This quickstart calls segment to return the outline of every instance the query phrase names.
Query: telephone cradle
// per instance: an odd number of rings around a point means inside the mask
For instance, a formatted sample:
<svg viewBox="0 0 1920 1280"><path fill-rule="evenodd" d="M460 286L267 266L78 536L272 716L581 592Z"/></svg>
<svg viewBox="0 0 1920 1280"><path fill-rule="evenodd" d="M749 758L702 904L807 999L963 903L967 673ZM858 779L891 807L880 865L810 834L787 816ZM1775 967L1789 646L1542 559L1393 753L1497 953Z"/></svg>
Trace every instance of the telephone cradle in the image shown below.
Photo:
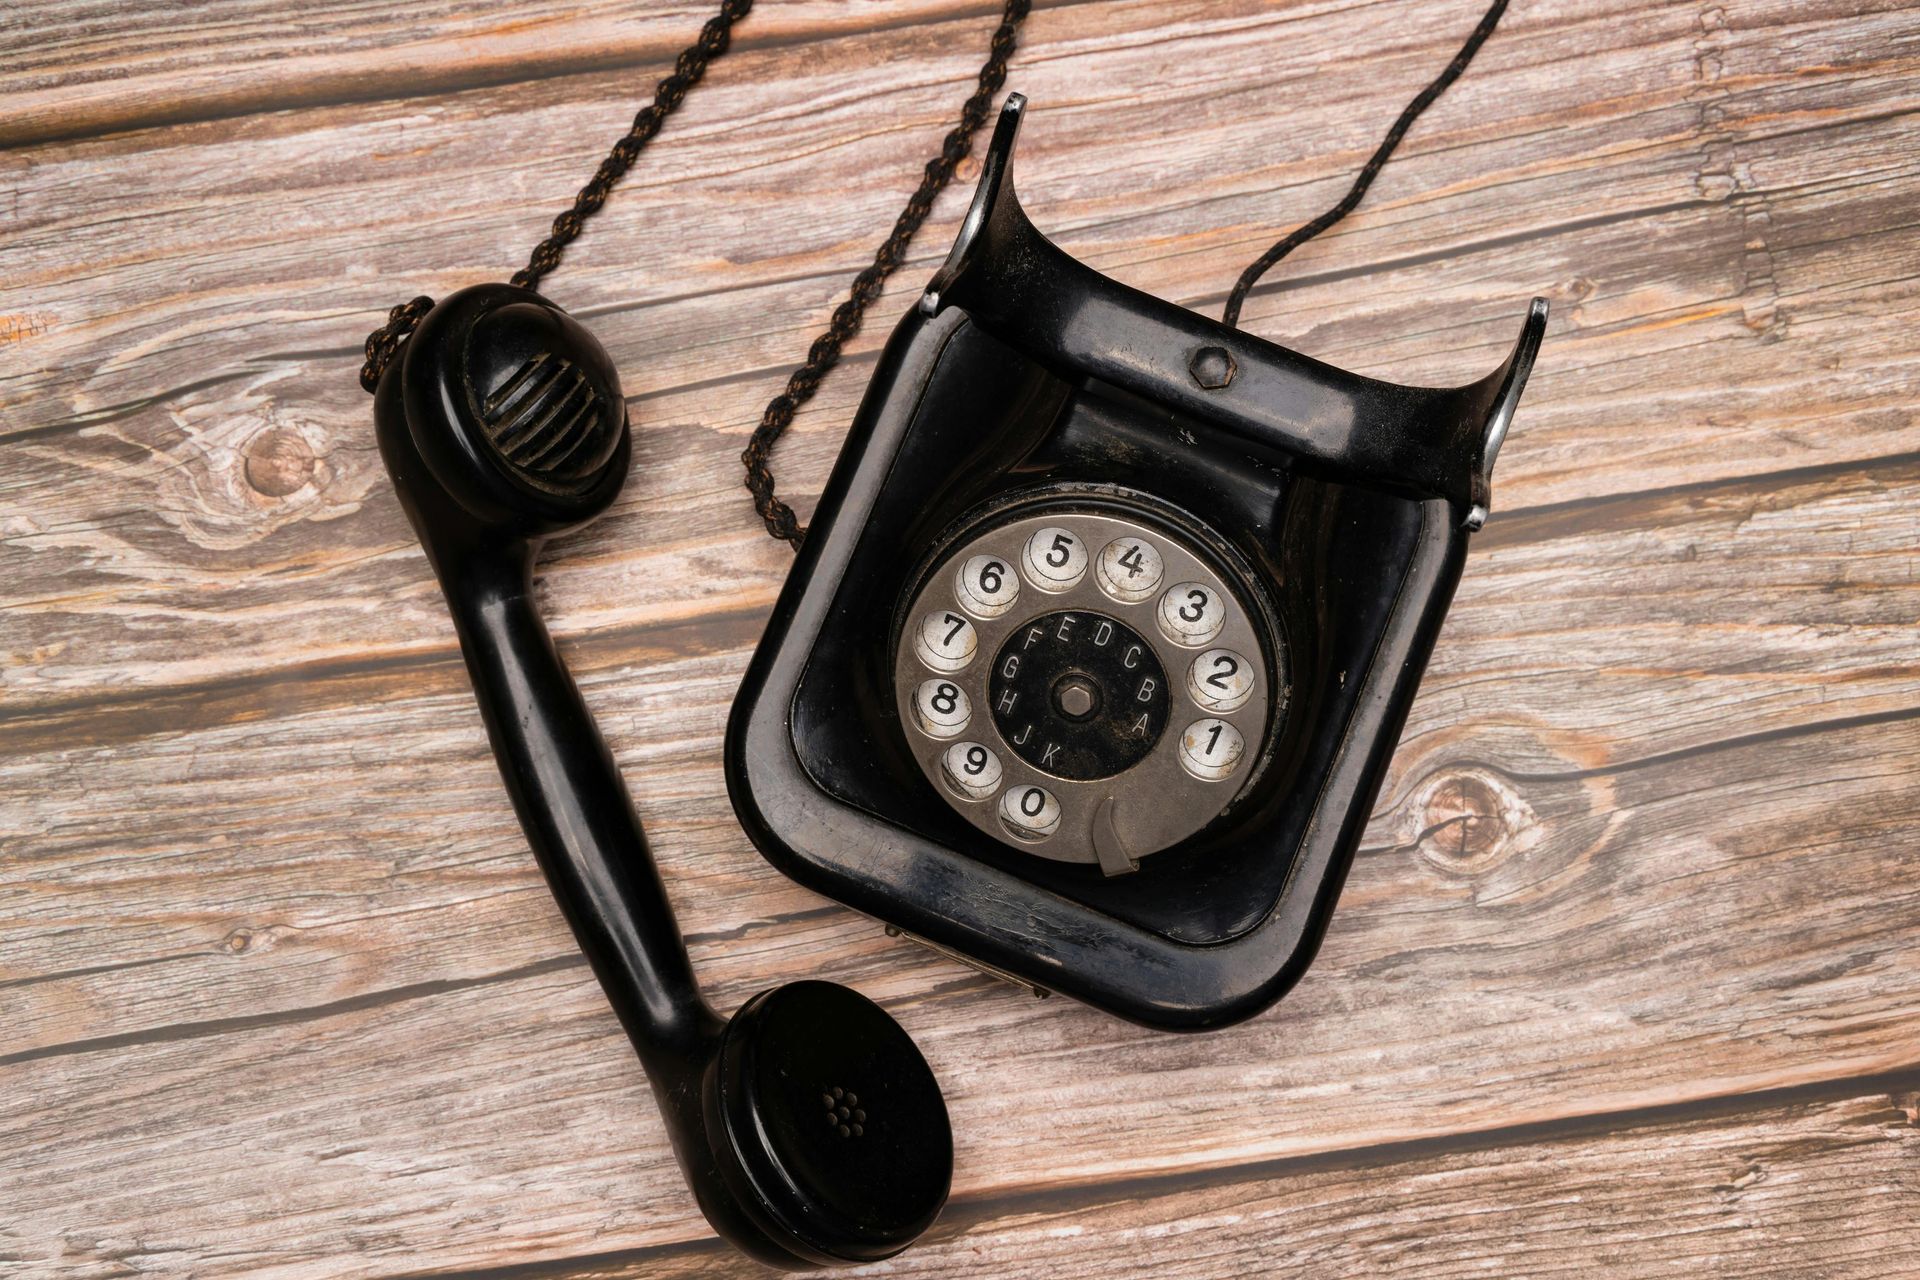
<svg viewBox="0 0 1920 1280"><path fill-rule="evenodd" d="M899 930L1013 977L1152 1027L1191 1030L1225 1027L1270 1007L1302 976L1323 936L1476 532L1490 511L1490 475L1545 330L1546 301L1534 298L1510 356L1484 379L1453 389L1414 388L1351 374L1115 282L1066 254L1034 229L1015 196L1010 163L1025 100L1011 94L1000 117L970 210L947 260L889 341L741 687L727 731L726 776L734 807L757 848L787 875Z"/></svg>

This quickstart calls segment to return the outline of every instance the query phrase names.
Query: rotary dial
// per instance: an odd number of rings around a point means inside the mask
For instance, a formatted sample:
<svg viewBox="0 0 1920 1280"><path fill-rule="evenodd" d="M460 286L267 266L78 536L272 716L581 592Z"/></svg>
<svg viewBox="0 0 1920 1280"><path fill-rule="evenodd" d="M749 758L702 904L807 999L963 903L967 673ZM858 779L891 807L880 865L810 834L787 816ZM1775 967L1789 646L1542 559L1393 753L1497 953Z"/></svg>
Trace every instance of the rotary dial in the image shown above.
<svg viewBox="0 0 1920 1280"><path fill-rule="evenodd" d="M1255 616L1208 559L1161 527L1109 514L1062 509L1007 521L962 539L936 567L911 603L895 662L899 707L917 762L959 813L1001 842L1055 860L1098 863L1109 875L1134 870L1139 858L1168 847L1203 828L1236 796L1252 772L1252 755L1285 701L1284 652L1256 630Z"/></svg>

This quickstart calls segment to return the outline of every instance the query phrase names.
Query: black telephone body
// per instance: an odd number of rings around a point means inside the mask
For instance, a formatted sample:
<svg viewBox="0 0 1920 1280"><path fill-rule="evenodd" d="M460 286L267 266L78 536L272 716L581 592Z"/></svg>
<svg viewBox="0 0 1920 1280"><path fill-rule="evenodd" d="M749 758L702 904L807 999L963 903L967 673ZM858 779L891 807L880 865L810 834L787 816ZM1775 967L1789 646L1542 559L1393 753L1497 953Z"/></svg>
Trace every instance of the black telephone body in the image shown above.
<svg viewBox="0 0 1920 1280"><path fill-rule="evenodd" d="M1015 197L1009 163L1025 100L1010 94L985 160L976 196L946 263L890 339L733 707L725 748L729 794L753 843L788 876L906 933L1028 983L1156 1028L1223 1027L1267 1009L1302 976L1323 935L1490 495L1490 474L1545 329L1546 301L1534 299L1511 355L1485 379L1455 389L1410 388L1345 372L1115 282L1065 254L1034 229Z"/></svg>

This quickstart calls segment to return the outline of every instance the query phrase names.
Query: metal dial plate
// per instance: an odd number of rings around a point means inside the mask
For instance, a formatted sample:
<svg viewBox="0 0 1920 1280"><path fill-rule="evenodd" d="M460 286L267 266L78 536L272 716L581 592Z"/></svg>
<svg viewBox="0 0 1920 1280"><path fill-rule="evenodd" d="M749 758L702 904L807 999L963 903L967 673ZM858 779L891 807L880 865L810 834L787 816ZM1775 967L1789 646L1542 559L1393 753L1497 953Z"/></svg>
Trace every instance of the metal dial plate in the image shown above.
<svg viewBox="0 0 1920 1280"><path fill-rule="evenodd" d="M1255 613L1210 562L1163 528L1109 514L1061 508L1015 519L961 539L938 563L910 604L895 653L897 704L914 757L942 795L977 828L1010 847L1058 861L1096 863L1110 875L1137 869L1137 859L1172 846L1209 824L1242 789L1287 688L1281 638L1261 635Z"/></svg>

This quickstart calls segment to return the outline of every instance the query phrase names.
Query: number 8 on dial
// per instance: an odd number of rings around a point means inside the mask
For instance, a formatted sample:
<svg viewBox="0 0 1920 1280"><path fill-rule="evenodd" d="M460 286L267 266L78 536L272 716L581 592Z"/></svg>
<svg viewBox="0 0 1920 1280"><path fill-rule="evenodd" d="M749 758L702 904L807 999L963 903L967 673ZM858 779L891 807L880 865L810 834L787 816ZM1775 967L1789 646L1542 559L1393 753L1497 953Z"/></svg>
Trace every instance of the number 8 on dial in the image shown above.
<svg viewBox="0 0 1920 1280"><path fill-rule="evenodd" d="M924 681L915 692L915 710L922 729L934 738L952 738L963 732L971 718L971 705L966 693L951 681L942 679Z"/></svg>

